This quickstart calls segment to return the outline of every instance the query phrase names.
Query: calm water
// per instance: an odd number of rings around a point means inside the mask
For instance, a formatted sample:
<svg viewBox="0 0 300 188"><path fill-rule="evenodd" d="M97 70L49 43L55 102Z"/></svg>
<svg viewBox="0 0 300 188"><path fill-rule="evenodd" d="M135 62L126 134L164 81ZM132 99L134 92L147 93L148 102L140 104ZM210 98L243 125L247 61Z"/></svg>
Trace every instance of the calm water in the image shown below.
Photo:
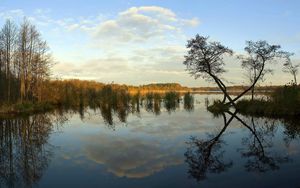
<svg viewBox="0 0 300 188"><path fill-rule="evenodd" d="M151 108L140 107L140 112L130 112L121 109L111 113L109 108L74 112L58 112L21 118L0 120L0 187L128 187L132 188L155 187L300 187L300 124L296 121L283 121L259 118L243 117L242 115L222 114L217 117L206 111L205 98L218 98L218 95L195 95L195 105L185 109L182 102L177 106L168 110L162 105Z"/></svg>

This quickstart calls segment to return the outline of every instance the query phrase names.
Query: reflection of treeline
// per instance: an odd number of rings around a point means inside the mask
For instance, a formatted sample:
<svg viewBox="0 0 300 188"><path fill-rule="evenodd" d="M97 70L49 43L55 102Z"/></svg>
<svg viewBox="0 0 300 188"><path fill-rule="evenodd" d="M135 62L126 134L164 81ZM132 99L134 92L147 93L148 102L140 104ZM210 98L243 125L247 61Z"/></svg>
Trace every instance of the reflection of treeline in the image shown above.
<svg viewBox="0 0 300 188"><path fill-rule="evenodd" d="M48 143L49 135L52 131L54 118L53 120L50 115L36 115L29 117L23 117L15 119L0 119L0 187L22 187L26 186L30 187L41 179L44 171L48 166L51 155L51 147Z"/></svg>
<svg viewBox="0 0 300 188"><path fill-rule="evenodd" d="M55 104L63 105L78 106L82 103L87 105L96 103L100 101L107 101L114 100L117 96L122 97L126 93L132 101L131 102L137 103L137 98L144 99L151 99L164 98L177 99L179 96L179 92L187 88L181 86L178 84L152 84L140 86L133 86L114 84L105 84L93 81L71 80L56 80L54 81L50 81L45 84L46 86L44 90L45 94L45 101Z"/></svg>
<svg viewBox="0 0 300 188"><path fill-rule="evenodd" d="M125 122L129 113L135 113L139 114L142 108L149 112L152 112L158 116L161 112L161 107L165 108L169 112L174 111L180 107L180 103L184 102L184 108L189 111L193 110L194 106L194 101L192 93L184 93L175 91L155 92L146 92L134 91L124 85L110 84L103 84L91 81L69 80L63 81L52 81L47 83L47 96L48 102L67 109L79 110L81 117L84 118L84 113L86 108L91 108L95 110L100 110L101 115L106 123L110 125L114 124L114 115L116 115L121 122Z"/></svg>
<svg viewBox="0 0 300 188"><path fill-rule="evenodd" d="M139 92L132 94L124 88L113 87L112 85L106 85L102 87L102 88L95 92L94 98L92 100L87 97L86 99L76 101L84 101L82 105L84 107L90 106L89 107L95 110L99 109L104 120L108 125L113 125L113 118L115 114L120 121L125 123L129 113L134 113L139 114L142 108L149 112L152 112L158 116L161 112L161 108L163 107L170 113L180 107L180 103L182 102L182 95L184 95L183 99L184 108L189 111L193 110L194 106L194 101L193 97L190 93L180 94L179 92L171 91L163 93L153 93L155 92L143 93L143 94Z"/></svg>
<svg viewBox="0 0 300 188"><path fill-rule="evenodd" d="M173 91L167 91L169 92L161 93L157 93L153 92L147 93L141 98L142 102L144 105L147 111L149 111L153 112L157 115L159 115L161 111L161 106L163 105L164 108L170 113L171 111L175 111L178 107L179 109L180 102L182 99L181 95L193 97L190 93L181 93ZM184 99L184 108L185 106L189 106L193 107L193 104L185 104L188 102L193 103L193 101L185 101Z"/></svg>

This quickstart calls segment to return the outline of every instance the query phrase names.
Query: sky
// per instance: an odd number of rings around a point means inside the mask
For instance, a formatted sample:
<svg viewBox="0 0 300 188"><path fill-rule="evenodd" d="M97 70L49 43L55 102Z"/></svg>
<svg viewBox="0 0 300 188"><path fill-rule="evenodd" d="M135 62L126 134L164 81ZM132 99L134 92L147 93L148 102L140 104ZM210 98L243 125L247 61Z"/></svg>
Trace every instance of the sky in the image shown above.
<svg viewBox="0 0 300 188"><path fill-rule="evenodd" d="M187 40L198 34L205 36L209 36L211 41L218 41L234 50L238 54L243 54L246 40L266 40L272 44L280 44L282 49L295 54L292 59L293 63L300 63L300 0L254 0L250 1L232 0L132 0L113 0L107 1L89 0L0 0L0 27L8 18L20 23L25 17L35 24L50 47L55 64L52 70L52 78L64 79L77 78L75 79L94 80L106 83L115 83L137 85L153 83L160 83L175 82L187 86L214 86L198 77L197 81L187 73L183 64ZM244 71L241 69L239 61L233 58L225 58L227 72L222 76L229 85L248 84ZM291 75L282 72L282 63L279 62L270 66L275 70L273 74L268 76L262 85L272 85L285 84L292 80Z"/></svg>

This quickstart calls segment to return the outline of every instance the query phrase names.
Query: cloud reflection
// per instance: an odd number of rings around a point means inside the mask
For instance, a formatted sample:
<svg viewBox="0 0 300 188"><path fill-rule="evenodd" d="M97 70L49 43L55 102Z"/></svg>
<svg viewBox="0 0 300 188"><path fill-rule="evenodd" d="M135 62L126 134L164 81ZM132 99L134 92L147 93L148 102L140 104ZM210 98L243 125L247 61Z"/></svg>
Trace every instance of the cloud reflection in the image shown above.
<svg viewBox="0 0 300 188"><path fill-rule="evenodd" d="M149 176L153 174L162 170L167 167L177 165L183 163L183 156L175 152L178 148L173 145L171 146L165 146L161 143L157 141L140 139L141 138L133 138L121 136L104 134L88 136L82 138L86 144L84 151L88 159L89 159L99 164L103 164L108 171L119 177L136 178L141 178Z"/></svg>

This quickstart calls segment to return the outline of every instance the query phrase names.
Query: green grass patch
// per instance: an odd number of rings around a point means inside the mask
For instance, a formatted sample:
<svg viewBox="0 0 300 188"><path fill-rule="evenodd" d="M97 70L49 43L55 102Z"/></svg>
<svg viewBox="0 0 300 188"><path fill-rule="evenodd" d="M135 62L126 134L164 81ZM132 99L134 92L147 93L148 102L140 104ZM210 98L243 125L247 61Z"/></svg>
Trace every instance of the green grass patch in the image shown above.
<svg viewBox="0 0 300 188"><path fill-rule="evenodd" d="M214 116L218 116L218 115L223 113L229 110L229 105L227 105L223 103L219 100L215 100L217 101L214 101L212 105L208 106L207 109L208 111L214 114Z"/></svg>
<svg viewBox="0 0 300 188"><path fill-rule="evenodd" d="M296 116L300 116L300 90L299 86L293 86L285 86L277 89L273 92L268 100L241 100L237 102L236 107L239 112L240 113L246 115L262 116L275 117Z"/></svg>

